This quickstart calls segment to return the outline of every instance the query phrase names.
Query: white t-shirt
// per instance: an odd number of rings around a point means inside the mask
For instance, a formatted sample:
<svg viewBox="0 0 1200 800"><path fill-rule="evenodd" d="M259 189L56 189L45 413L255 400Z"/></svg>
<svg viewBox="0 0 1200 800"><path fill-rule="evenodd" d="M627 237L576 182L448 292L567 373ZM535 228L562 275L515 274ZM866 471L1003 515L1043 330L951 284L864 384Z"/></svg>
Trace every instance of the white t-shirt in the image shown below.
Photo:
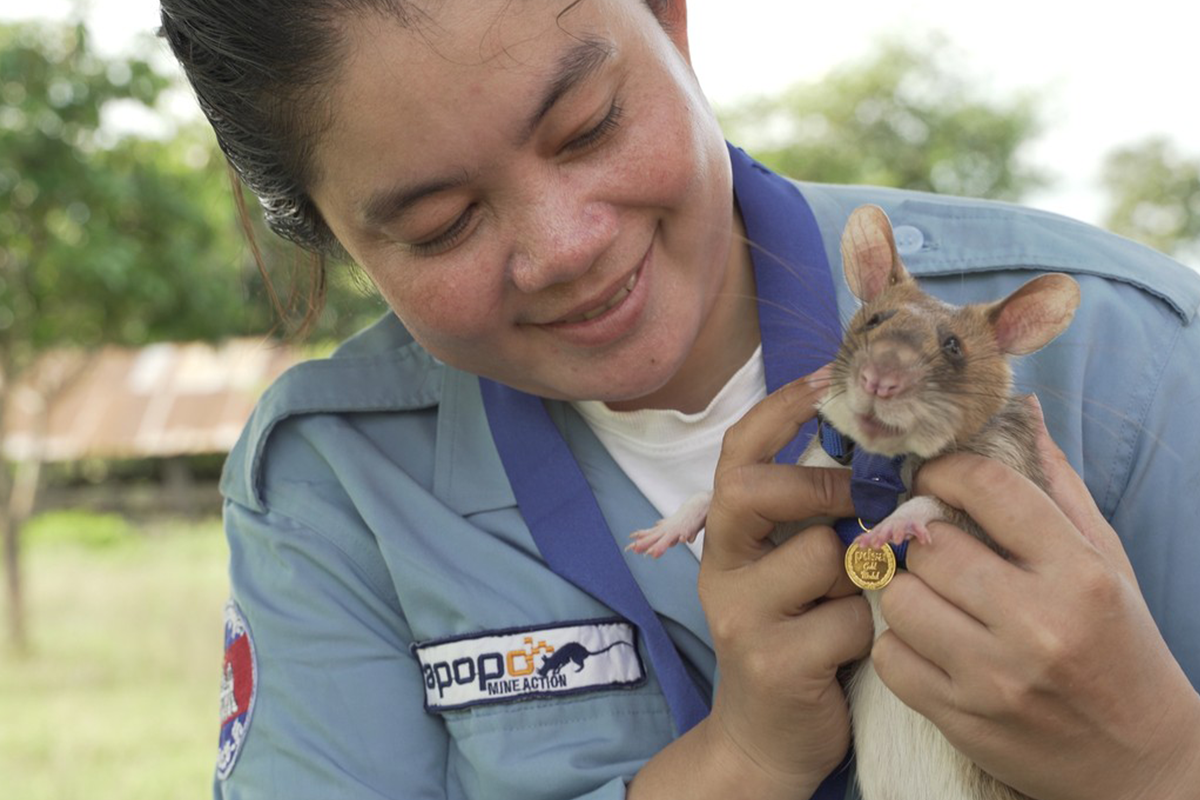
<svg viewBox="0 0 1200 800"><path fill-rule="evenodd" d="M711 491L724 431L767 395L761 345L703 411L689 415L670 409L647 409L624 412L613 411L601 401L581 401L573 404L618 464L643 494L664 517L675 512L686 499L702 491ZM702 547L703 532L688 546L698 558Z"/></svg>

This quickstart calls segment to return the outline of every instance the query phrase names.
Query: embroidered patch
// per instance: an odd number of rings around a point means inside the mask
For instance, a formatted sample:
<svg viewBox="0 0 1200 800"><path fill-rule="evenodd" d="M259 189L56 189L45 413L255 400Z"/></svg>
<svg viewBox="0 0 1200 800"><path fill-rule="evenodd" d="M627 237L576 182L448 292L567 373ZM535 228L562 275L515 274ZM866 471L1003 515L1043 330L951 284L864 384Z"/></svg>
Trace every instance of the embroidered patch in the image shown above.
<svg viewBox="0 0 1200 800"><path fill-rule="evenodd" d="M425 687L426 712L437 713L474 706L638 686L646 681L646 670L637 649L636 628L626 621L615 619L568 623L560 625L493 631L414 644L412 648L422 667Z"/></svg>
<svg viewBox="0 0 1200 800"><path fill-rule="evenodd" d="M216 777L223 781L232 773L248 732L255 701L258 677L255 651L248 626L236 603L231 598L224 608L224 636L225 650L220 693L220 715L221 723Z"/></svg>

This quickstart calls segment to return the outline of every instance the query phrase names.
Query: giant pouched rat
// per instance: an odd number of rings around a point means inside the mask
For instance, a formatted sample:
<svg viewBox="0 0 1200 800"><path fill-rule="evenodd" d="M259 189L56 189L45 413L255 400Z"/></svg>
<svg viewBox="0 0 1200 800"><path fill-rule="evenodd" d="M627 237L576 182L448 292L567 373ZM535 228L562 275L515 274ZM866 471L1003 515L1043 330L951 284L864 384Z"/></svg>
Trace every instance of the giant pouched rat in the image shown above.
<svg viewBox="0 0 1200 800"><path fill-rule="evenodd" d="M848 287L863 304L850 321L829 375L830 388L819 405L820 416L863 449L884 456L906 456L903 472L907 486L923 461L952 452L969 451L1000 460L1045 488L1036 442L1038 426L1026 399L1013 394L1009 356L1033 353L1058 336L1069 325L1080 300L1078 284L1066 275L1048 274L1032 279L1003 300L957 307L934 298L920 288L901 263L886 213L876 206L862 206L851 214L840 243ZM950 745L931 722L903 704L882 683L868 658L856 665L847 688L863 800L1019 800L1026 796L990 777ZM905 499L892 514L858 539L858 544L874 548L915 538L929 543L929 522L946 519L999 550L970 517L930 496ZM633 550L659 555L670 545L693 539L703 525L709 494L690 499L680 510L651 529L633 534ZM799 462L811 466L839 466L814 440ZM887 627L880 611L879 591L866 591L878 637ZM812 521L779 525L772 539L783 540Z"/></svg>

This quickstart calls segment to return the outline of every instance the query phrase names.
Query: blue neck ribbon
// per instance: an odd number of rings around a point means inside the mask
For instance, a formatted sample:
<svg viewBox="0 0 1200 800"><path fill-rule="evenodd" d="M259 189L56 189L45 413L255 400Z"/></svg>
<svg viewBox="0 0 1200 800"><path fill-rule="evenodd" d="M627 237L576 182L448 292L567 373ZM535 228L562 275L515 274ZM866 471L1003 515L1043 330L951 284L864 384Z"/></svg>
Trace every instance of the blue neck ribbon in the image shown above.
<svg viewBox="0 0 1200 800"><path fill-rule="evenodd" d="M825 452L838 462L851 467L851 497L858 517L838 520L834 526L840 540L848 547L863 532L872 528L896 509L899 497L906 489L901 472L905 460L905 456L889 457L868 452L857 446L854 441L820 419L819 424L819 440ZM898 567L904 567L908 541L890 545L896 556Z"/></svg>
<svg viewBox="0 0 1200 800"><path fill-rule="evenodd" d="M551 569L638 626L679 734L686 732L709 713L709 704L689 675L683 660L636 582L583 473L541 399L487 379L480 379L485 409L492 435L521 513L543 558ZM731 146L735 195L751 242L767 388L771 392L832 360L841 333L828 258L814 214L796 187ZM850 771L844 767L834 771L814 795L815 800L842 800ZM817 427L813 420L775 457L778 463L795 463Z"/></svg>

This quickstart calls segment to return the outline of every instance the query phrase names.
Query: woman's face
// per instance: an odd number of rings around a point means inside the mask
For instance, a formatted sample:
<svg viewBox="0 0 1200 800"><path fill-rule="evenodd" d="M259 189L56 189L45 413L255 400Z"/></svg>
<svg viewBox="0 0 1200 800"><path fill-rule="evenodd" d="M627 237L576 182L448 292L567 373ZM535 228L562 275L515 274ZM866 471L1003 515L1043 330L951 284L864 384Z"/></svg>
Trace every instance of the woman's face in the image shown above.
<svg viewBox="0 0 1200 800"><path fill-rule="evenodd" d="M311 195L336 236L372 279L417 341L446 363L546 397L635 402L653 395L655 405L685 406L689 372L712 368L711 354L728 347L730 332L711 320L735 320L730 308L752 294L743 246L734 246L731 177L723 137L688 67L684 14L668 34L640 0L585 0L560 17L564 3L541 0L464 0L427 4L427 14L405 28L389 18L366 15L349 23L347 56L333 91L332 121L314 152L318 175Z"/></svg>

